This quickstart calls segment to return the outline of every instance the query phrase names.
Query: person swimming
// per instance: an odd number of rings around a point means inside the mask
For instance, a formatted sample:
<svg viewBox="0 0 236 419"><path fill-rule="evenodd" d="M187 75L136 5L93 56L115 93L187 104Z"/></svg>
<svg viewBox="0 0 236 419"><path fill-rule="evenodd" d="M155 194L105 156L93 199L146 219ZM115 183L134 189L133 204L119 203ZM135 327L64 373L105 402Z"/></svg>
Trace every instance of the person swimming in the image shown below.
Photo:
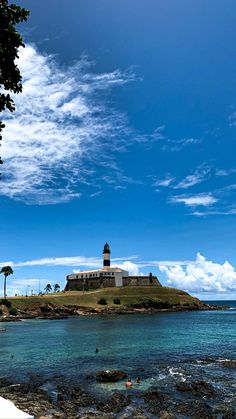
<svg viewBox="0 0 236 419"><path fill-rule="evenodd" d="M125 385L127 389L128 388L131 388L133 385L131 378L128 378L128 379Z"/></svg>

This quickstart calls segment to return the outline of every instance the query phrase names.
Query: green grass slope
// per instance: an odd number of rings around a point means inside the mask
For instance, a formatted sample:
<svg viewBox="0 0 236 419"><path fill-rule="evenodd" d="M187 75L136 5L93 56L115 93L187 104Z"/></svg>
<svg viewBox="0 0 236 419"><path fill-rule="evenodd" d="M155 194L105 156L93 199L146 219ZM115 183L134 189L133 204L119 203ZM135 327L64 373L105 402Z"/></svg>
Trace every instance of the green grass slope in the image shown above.
<svg viewBox="0 0 236 419"><path fill-rule="evenodd" d="M50 303L56 306L77 306L95 308L102 307L97 303L101 298L105 298L107 302L107 307L119 307L114 304L114 298L120 298L120 307L128 306L132 304L139 304L141 299L152 299L159 300L172 306L197 306L201 307L202 303L198 299L191 296L186 292L174 288L164 287L157 287L149 286L141 287L127 286L129 287L115 288L108 288L88 291L84 292L80 291L71 291L39 296L23 297L13 297L9 299L15 307L22 310L29 309L35 309L46 303Z"/></svg>

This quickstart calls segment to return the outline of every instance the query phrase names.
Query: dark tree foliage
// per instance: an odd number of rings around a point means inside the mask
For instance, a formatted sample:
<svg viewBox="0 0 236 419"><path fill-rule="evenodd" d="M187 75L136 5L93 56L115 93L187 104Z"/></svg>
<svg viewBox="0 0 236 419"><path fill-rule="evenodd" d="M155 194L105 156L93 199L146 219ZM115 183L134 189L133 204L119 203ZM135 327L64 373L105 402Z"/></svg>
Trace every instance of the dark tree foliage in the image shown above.
<svg viewBox="0 0 236 419"><path fill-rule="evenodd" d="M14 102L11 97L6 91L17 93L22 92L22 82L21 84L22 77L14 59L18 58L18 48L24 45L21 35L16 31L16 25L28 19L29 11L14 4L9 4L7 0L0 0L0 90L1 88L0 97L0 112L7 109L12 113L15 109ZM5 126L0 120L0 142L2 139L1 132ZM0 164L2 164L2 160L0 157Z"/></svg>

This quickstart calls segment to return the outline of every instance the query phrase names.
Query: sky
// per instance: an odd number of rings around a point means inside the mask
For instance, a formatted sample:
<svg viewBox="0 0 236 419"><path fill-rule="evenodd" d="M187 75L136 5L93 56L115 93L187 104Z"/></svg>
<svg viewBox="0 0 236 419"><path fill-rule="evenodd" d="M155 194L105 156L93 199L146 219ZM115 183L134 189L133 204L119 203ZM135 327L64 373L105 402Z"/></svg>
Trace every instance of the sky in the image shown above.
<svg viewBox="0 0 236 419"><path fill-rule="evenodd" d="M64 288L66 275L85 268L101 266L103 244L108 241L111 248L113 265L124 267L132 274L145 274L151 272L158 276L162 284L183 289L204 300L236 299L236 164L235 160L236 108L236 72L235 35L236 4L233 0L115 0L19 0L15 2L31 11L29 21L19 26L26 46L20 50L18 64L23 77L23 93L15 96L16 112L12 114L6 112L2 117L6 125L1 153L4 160L0 185L0 213L1 221L0 266L10 264L15 272L8 280L8 295L21 294L42 291L47 283L58 283ZM3 289L3 276L0 280L0 294Z"/></svg>

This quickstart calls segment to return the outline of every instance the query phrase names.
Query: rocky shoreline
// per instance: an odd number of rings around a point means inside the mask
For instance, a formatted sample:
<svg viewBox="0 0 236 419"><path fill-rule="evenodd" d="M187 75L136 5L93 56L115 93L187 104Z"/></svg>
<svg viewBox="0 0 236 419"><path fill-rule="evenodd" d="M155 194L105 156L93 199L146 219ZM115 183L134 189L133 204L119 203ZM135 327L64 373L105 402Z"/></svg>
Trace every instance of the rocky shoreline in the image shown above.
<svg viewBox="0 0 236 419"><path fill-rule="evenodd" d="M177 312L207 310L224 310L228 307L222 306L214 306L206 304L202 304L202 306L195 305L181 306L172 306L167 308L141 307L143 308L131 307L120 307L116 308L112 307L103 307L95 308L80 306L57 306L50 303L44 303L34 310L30 309L22 310L18 309L16 315L5 314L0 317L0 322L7 322L20 321L26 319L41 319L50 320L65 319L74 316L108 315L140 314L146 314L165 312Z"/></svg>
<svg viewBox="0 0 236 419"><path fill-rule="evenodd" d="M73 419L77 418L86 419L100 419L98 418L111 419L115 418L124 419L142 419L151 418L166 419L189 418L197 419L201 418L208 419L235 419L236 413L230 404L213 403L218 397L218 390L209 383L202 380L198 381L194 381L177 382L175 385L177 395L175 398L171 397L167 390L165 392L156 387L145 391L140 390L136 387L127 391L124 385L124 391L115 391L107 398L100 398L85 391L79 386L66 386L60 376L56 380L56 389L53 396L43 389L45 383L40 376L35 375L30 377L29 381L23 384L13 383L4 378L0 378L0 395L5 398L10 400L20 409L32 415L37 419ZM118 378L123 377L123 373L119 376Z"/></svg>

